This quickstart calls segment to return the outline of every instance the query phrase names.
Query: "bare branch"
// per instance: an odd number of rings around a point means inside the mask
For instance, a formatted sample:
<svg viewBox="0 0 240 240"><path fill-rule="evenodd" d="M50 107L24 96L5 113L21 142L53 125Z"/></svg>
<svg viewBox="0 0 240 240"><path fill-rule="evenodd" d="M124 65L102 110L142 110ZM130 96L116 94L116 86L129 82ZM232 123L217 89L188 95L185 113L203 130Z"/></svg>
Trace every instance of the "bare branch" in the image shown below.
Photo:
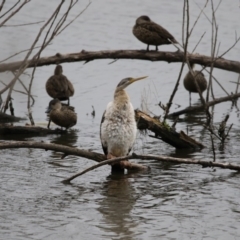
<svg viewBox="0 0 240 240"><path fill-rule="evenodd" d="M1 63L8 60L9 59L24 52L26 52L30 50L31 49L25 49L27 50L23 50L10 56L5 59L1 60L0 63ZM42 47L40 46L38 46L36 47L32 48L35 49Z"/></svg>
<svg viewBox="0 0 240 240"><path fill-rule="evenodd" d="M220 98L218 98L212 101L206 103L207 107L213 106L220 103L228 101L232 101L240 97L240 93L236 93L238 94L232 94L232 95ZM198 105L200 106L188 107L182 110L172 113L171 113L167 116L168 118L173 117L175 117L183 114L192 112L202 110L204 109L204 106L202 105Z"/></svg>
<svg viewBox="0 0 240 240"><path fill-rule="evenodd" d="M0 149L26 148L35 148L54 151L63 152L68 155L72 155L81 157L93 160L99 162L104 162L105 165L110 163L112 163L126 159L133 159L154 160L182 164L199 164L205 167L216 167L230 169L240 171L240 166L235 164L214 162L205 160L192 159L182 158L177 158L165 156L157 155L138 155L134 153L126 157L123 157L111 160L103 161L106 160L105 155L99 153L87 151L85 150L58 144L53 144L40 142L30 141L5 141L0 143Z"/></svg>
<svg viewBox="0 0 240 240"><path fill-rule="evenodd" d="M48 57L42 57L37 61L33 59L27 61L28 68L32 68L36 65L37 67L54 64L54 65L58 63L75 62L81 61L85 62L89 62L94 60L105 59L130 59L139 60L156 61L177 62L185 62L184 53L179 51L175 52L165 52L157 51L159 52L152 51L148 52L139 50L118 50L88 51L82 50L81 52L77 53L62 54L58 53L55 55ZM221 58L215 58L214 61L214 67L217 68L229 71L240 73L240 62L236 61L229 60ZM197 54L188 54L188 59L190 63L202 65L207 67L211 66L212 59L208 56ZM17 70L21 65L23 61L16 61L18 62L6 63L0 64L0 72L10 71Z"/></svg>
<svg viewBox="0 0 240 240"><path fill-rule="evenodd" d="M30 0L26 0L22 3L23 4L18 7L20 8L18 8L13 12L1 23L0 22L0 27L1 27L13 16L19 11L20 11L20 10L23 6L29 2L30 2ZM14 8L18 3L17 3L12 7ZM0 19L2 17L1 15Z"/></svg>
<svg viewBox="0 0 240 240"><path fill-rule="evenodd" d="M6 0L2 0L2 4L0 6L0 13L1 11L2 10Z"/></svg>
<svg viewBox="0 0 240 240"><path fill-rule="evenodd" d="M200 38L196 45L192 51L193 54L194 52L200 43L204 36L206 32L204 32Z"/></svg>
<svg viewBox="0 0 240 240"><path fill-rule="evenodd" d="M21 0L17 0L19 1L17 2L7 11L2 15L0 17L1 19L3 17L13 9L20 1ZM2 5L0 7L0 13L4 5L5 1L6 0L3 0L2 3Z"/></svg>
<svg viewBox="0 0 240 240"><path fill-rule="evenodd" d="M209 0L206 0L206 2L204 6L201 10L199 14L192 27L190 31L189 36L191 35L193 30L195 27L203 12L203 9L206 8L207 5Z"/></svg>
<svg viewBox="0 0 240 240"><path fill-rule="evenodd" d="M58 35L63 31L71 24L81 15L86 11L89 6L90 6L91 2L89 0L89 2L85 8L72 20L66 25L60 30L62 31L59 31L57 35Z"/></svg>
<svg viewBox="0 0 240 240"><path fill-rule="evenodd" d="M36 22L23 24L11 25L3 25L3 27L17 27L22 26L33 25L38 24L43 22L45 21L40 21Z"/></svg>

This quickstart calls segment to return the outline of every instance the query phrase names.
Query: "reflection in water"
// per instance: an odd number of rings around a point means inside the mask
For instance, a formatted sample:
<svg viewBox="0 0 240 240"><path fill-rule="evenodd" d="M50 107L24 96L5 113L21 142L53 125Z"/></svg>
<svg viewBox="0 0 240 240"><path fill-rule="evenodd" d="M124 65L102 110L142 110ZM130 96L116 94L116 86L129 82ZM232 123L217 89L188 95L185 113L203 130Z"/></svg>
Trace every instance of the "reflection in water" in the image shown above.
<svg viewBox="0 0 240 240"><path fill-rule="evenodd" d="M114 236L120 237L123 239L133 239L134 231L133 231L137 224L136 222L132 221L131 216L130 218L130 213L133 208L136 199L134 198L135 193L134 189L129 181L130 174L123 175L117 174L111 174L107 179L109 180L104 182L103 186L103 190L102 194L104 197L100 203L99 201L99 209L98 207L99 212L103 214L104 221L100 226L108 233L114 233Z"/></svg>
<svg viewBox="0 0 240 240"><path fill-rule="evenodd" d="M141 160L142 163L151 167L151 174L137 176L136 181L129 175L105 177L109 172L109 166L98 169L75 180L73 185L64 185L60 183L63 176L67 177L91 164L87 159L73 160L74 156L68 156L60 161L61 154L35 149L1 150L0 173L0 214L1 222L0 233L1 239L60 239L131 239L135 240L150 239L239 239L240 235L239 201L240 197L239 185L240 177L229 170L203 168L197 165L167 164L157 161ZM52 142L65 145L78 146L95 151L102 152L99 137L99 126L106 104L112 97L112 91L121 77L149 75L149 80L129 89L131 100L135 108L141 106L140 97L143 89L149 87L148 106L155 115L162 115L162 111L153 103L160 102L167 103L174 87L180 68L180 63L169 64L162 62L120 60L116 64L107 65L112 60L97 60L88 64L76 63L63 63L77 92L71 102L80 117L76 128L82 130L80 134L71 129L64 135L53 135L45 137ZM155 1L151 0L137 1L120 1L100 0L93 2L89 8L59 36L50 47L44 50L43 56L50 56L60 52L64 54L83 50L98 51L106 49L142 49L144 45L135 39L130 31L138 14L148 11L148 15L160 22L164 21L177 39L181 40L182 1ZM182 115L176 127L180 131L186 131L187 125L190 134L207 146L204 150L193 152L180 152L160 141L148 138L143 144L137 143L137 152L156 154L194 157L198 159L212 159L211 141L208 133L201 125L205 120L205 113L199 112L191 115ZM24 49L28 49L40 29L40 25L28 25L15 28L3 27L0 36L1 60ZM222 1L217 11L221 43L220 53L231 47L235 31L239 31L239 15L238 0ZM37 68L31 92L38 97L32 109L34 120L46 126L45 111L50 99L46 96L45 83L55 66L51 65ZM219 152L216 140L216 152L217 160L239 164L240 119L239 112L233 107L228 124L235 123L226 142L224 152ZM30 1L8 24L28 23L40 20L46 21L56 7L56 1ZM197 48L197 53L209 55L211 51L211 25L205 16L200 18L189 43L189 52L194 48L204 32L207 32ZM235 92L235 86L229 84L229 80L236 80L237 75L230 72L214 69L214 75L229 92ZM14 104L16 116L24 116L27 104L27 97L14 91ZM181 78L181 83L172 104L182 105L180 109L188 106L188 94L184 89ZM216 105L214 109L214 122L220 122L229 110L231 102ZM191 12L190 25L193 25L200 11L196 4L190 4ZM239 44L228 52L226 58L239 61ZM85 6L84 1L79 1L68 18L73 19ZM13 77L10 73L1 73L0 79L8 84ZM213 81L214 93L216 97L226 96L222 92ZM6 11L15 4L15 0L7 0L4 6ZM13 58L8 62L19 61L26 57L24 53ZM175 51L174 46L162 46L160 51ZM192 104L200 104L198 95L192 94ZM93 121L90 114L92 104L97 111ZM46 158L48 163L52 161L60 163L65 167L46 164ZM14 88L22 92L22 87L18 81ZM26 75L22 77L27 86L30 79ZM205 3L201 0L196 0L201 8ZM205 13L211 17L211 6ZM36 137L37 140L44 141L43 137ZM2 96L5 100L7 92ZM26 73L32 73L30 68ZM187 71L185 67L183 74Z"/></svg>
<svg viewBox="0 0 240 240"><path fill-rule="evenodd" d="M63 133L64 134L59 135L51 140L51 143L60 144L72 147L77 143L78 137L78 130L74 129L69 129L68 131Z"/></svg>
<svg viewBox="0 0 240 240"><path fill-rule="evenodd" d="M60 135L58 135L54 138L52 138L51 143L64 145L67 146L72 147L76 147L76 144L78 140L78 132L80 131L73 129L69 129L69 130ZM59 160L62 158L63 154L64 153L56 152L52 151L50 156L54 159ZM73 156L68 156L72 159L77 159L77 157ZM65 161L64 158L63 161Z"/></svg>

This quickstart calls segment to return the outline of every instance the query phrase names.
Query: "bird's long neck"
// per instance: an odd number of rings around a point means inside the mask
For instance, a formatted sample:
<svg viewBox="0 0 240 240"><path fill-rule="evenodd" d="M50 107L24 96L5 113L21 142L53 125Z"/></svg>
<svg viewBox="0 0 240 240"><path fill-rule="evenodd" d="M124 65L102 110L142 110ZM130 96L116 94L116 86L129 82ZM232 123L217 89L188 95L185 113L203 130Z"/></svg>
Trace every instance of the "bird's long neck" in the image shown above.
<svg viewBox="0 0 240 240"><path fill-rule="evenodd" d="M191 66L192 70L194 70L195 64L194 63L190 63L190 68Z"/></svg>
<svg viewBox="0 0 240 240"><path fill-rule="evenodd" d="M55 75L57 76L62 75L62 70L57 68L56 68L54 72L54 76Z"/></svg>
<svg viewBox="0 0 240 240"><path fill-rule="evenodd" d="M114 104L115 104L117 108L123 108L127 106L130 101L130 99L128 95L125 90L117 90L119 91L115 91L114 98Z"/></svg>

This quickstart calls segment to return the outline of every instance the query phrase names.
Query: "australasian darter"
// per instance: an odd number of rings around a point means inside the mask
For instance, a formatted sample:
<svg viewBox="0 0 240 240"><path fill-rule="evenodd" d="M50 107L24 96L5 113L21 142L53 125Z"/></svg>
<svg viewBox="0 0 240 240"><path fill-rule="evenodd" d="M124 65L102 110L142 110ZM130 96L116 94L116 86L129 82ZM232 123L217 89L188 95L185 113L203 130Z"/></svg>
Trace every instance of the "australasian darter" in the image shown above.
<svg viewBox="0 0 240 240"><path fill-rule="evenodd" d="M167 44L171 44L173 43L178 44L178 43L174 37L164 28L151 20L148 16L141 16L137 19L132 31L135 37L142 42L146 44L147 44L147 51L149 51L149 45L153 45L156 46L156 51L158 51L158 46L161 45Z"/></svg>
<svg viewBox="0 0 240 240"><path fill-rule="evenodd" d="M103 115L100 128L100 136L103 150L108 160L116 157L127 156L131 150L133 146L134 142L136 138L137 128L134 109L131 103L128 95L124 89L131 84L139 80L146 78L147 77L131 78L126 78L120 81L116 88L113 101L108 104L106 109ZM123 171L126 160L112 166L112 171Z"/></svg>
<svg viewBox="0 0 240 240"><path fill-rule="evenodd" d="M58 99L61 101L69 100L68 101L68 106L70 102L69 98L74 95L74 88L72 84L65 75L61 74L63 73L63 69L61 65L57 65L54 72L54 75L52 76L47 80L45 88L50 97L55 98L53 99Z"/></svg>
<svg viewBox="0 0 240 240"><path fill-rule="evenodd" d="M190 64L191 67L193 71L194 75L194 78L193 76L190 70L185 77L183 83L186 90L189 91L189 103L191 106L191 93L198 93L197 87L196 87L194 79L195 78L196 81L199 87L201 93L205 91L207 88L207 81L204 75L201 71L193 70L194 68L194 64Z"/></svg>

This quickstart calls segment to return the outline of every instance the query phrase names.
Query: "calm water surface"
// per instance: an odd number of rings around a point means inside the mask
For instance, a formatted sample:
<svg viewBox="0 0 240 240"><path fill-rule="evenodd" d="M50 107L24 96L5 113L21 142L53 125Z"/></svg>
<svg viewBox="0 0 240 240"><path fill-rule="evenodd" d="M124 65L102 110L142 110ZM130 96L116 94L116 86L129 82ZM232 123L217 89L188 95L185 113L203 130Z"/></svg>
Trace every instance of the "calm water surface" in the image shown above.
<svg viewBox="0 0 240 240"><path fill-rule="evenodd" d="M76 179L69 185L63 185L60 180L90 166L95 162L72 156L60 160L61 154L37 149L18 149L14 150L2 150L0 160L0 239L163 239L240 239L239 173L227 170L203 168L196 166L173 164L139 160L138 162L151 167L151 171L147 173L116 175L111 175L109 166L105 166ZM162 115L162 110L156 105L159 101L167 103L180 69L180 63L173 64L132 60L121 60L109 65L112 60L99 60L85 64L81 63L63 63L64 72L75 86L76 92L71 101L78 114L78 124L65 135L59 135L21 139L63 144L102 152L99 136L99 127L101 116L108 102L112 99L114 88L122 78L148 75L149 78L132 86L127 89L135 108L146 107L157 115ZM136 18L145 13L165 27L180 41L182 32L182 1L151 1L121 1L100 0L92 2L87 11L59 36L53 42L41 55L48 56L58 53L78 52L82 50L131 49L143 49L147 47L132 36L131 30ZM177 131L183 130L206 145L205 150L192 152L178 151L165 143L139 134L133 150L138 153L156 154L212 160L212 153L209 134L202 126L205 119L202 113L194 115L183 115L177 125ZM240 36L240 15L239 0L222 1L216 15L219 29L220 55L234 43L235 32ZM234 124L224 150L220 150L216 140L217 161L226 161L239 164L240 150L239 111L231 107L231 103L224 103L214 108L214 122L219 123L228 112L230 116L229 122ZM40 24L21 27L1 27L0 42L1 60L15 53L30 47L40 28ZM32 91L35 96L36 102L33 108L33 116L37 125L47 126L45 109L50 99L44 90L45 82L54 70L54 65L37 68ZM21 12L8 22L8 25L21 24L38 21L47 20L57 6L56 1L31 1ZM195 52L210 56L211 26L203 14L197 25L190 40L191 51L205 31L205 36ZM235 92L235 85L229 81L237 81L238 74L214 69L214 75L229 92ZM13 98L16 115L24 117L26 113L27 97L15 92ZM188 95L181 83L173 104L172 111L188 106ZM238 43L225 57L229 59L240 60L240 47ZM194 1L190 1L191 10L190 14L192 26L200 11ZM73 18L87 5L87 1L80 1L72 11L69 20ZM12 77L11 73L1 73L0 80L8 83ZM215 97L225 96L223 90L214 85ZM173 46L161 46L160 50L176 51ZM204 13L211 19L211 9L209 5ZM24 53L8 61L23 60ZM29 77L24 74L21 79L28 85ZM1 136L1 139L20 139L14 136ZM92 105L96 111L96 118L91 117ZM196 94L193 98L193 104L199 104ZM15 1L9 0L5 5L10 7ZM17 84L14 89L22 90L21 86ZM204 1L198 0L200 6L204 5Z"/></svg>

